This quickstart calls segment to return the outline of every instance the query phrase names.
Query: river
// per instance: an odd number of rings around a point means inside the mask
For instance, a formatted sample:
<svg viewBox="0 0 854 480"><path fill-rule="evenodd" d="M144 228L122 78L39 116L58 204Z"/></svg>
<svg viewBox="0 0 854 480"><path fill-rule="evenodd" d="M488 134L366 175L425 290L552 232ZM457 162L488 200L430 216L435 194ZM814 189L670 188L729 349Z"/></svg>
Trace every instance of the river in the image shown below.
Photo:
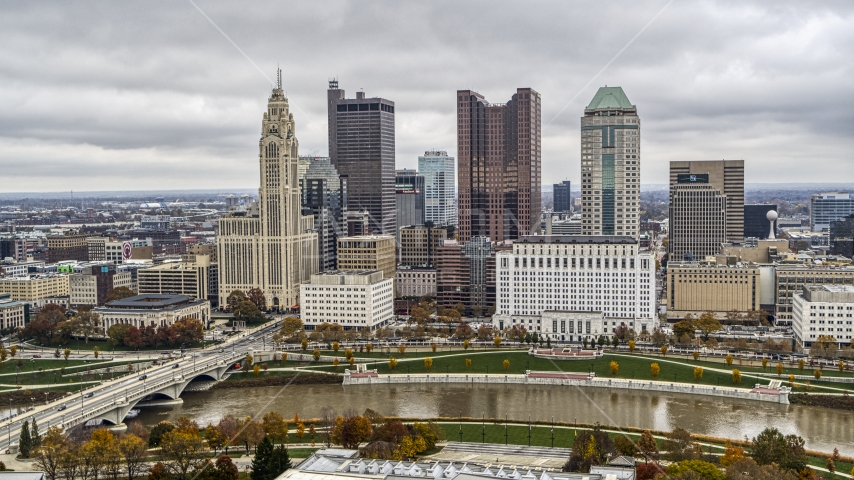
<svg viewBox="0 0 854 480"><path fill-rule="evenodd" d="M678 426L693 433L737 439L751 438L767 427L776 427L785 434L796 433L804 438L808 449L830 452L836 447L844 455L854 456L854 412L797 405L784 405L743 400L664 393L561 386L521 385L374 385L370 386L312 385L211 390L204 392L187 392L182 395L183 405L143 408L137 420L150 427L162 420L173 420L185 415L203 426L229 413L239 417L261 415L270 410L277 410L287 419L297 413L303 418L318 418L323 407L331 407L340 413L351 408L360 413L369 407L383 415L421 418L466 416L526 420L578 422L637 427L668 431Z"/></svg>

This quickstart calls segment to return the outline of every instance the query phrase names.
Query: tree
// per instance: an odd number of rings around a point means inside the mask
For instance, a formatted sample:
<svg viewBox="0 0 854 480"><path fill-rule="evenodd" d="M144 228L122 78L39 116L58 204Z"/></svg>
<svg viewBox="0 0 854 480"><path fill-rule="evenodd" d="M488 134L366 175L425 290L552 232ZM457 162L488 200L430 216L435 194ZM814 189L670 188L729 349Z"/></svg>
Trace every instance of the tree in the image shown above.
<svg viewBox="0 0 854 480"><path fill-rule="evenodd" d="M720 471L716 465L712 463L700 460L685 460L678 463L668 466L668 478L692 478L689 476L683 477L682 475L687 472L691 472L697 474L702 480L724 480L726 477L724 473Z"/></svg>
<svg viewBox="0 0 854 480"><path fill-rule="evenodd" d="M659 375L660 371L660 367L658 363L652 363L650 366L651 370L651 374L653 377L657 377Z"/></svg>
<svg viewBox="0 0 854 480"><path fill-rule="evenodd" d="M302 321L298 318L294 317L288 317L283 320L282 325L280 332L285 338L292 338L303 330L303 325Z"/></svg>
<svg viewBox="0 0 854 480"><path fill-rule="evenodd" d="M632 456L635 451L635 446L631 439L624 435L618 434L614 439L614 444L616 449L620 455L628 456Z"/></svg>
<svg viewBox="0 0 854 480"><path fill-rule="evenodd" d="M317 362L320 360L321 354L319 350L315 349L314 349L312 353L312 357L315 362Z"/></svg>
<svg viewBox="0 0 854 480"><path fill-rule="evenodd" d="M603 347L606 341L604 335L600 335L597 341L598 345L600 348ZM535 334L536 336L536 331Z"/></svg>
<svg viewBox="0 0 854 480"><path fill-rule="evenodd" d="M668 346L666 345L662 345L660 349L662 355L665 356L666 356L668 350Z"/></svg>
<svg viewBox="0 0 854 480"><path fill-rule="evenodd" d="M29 425L29 421L25 420L22 426L21 431L19 438L19 449L20 455L24 458L29 458L31 451L33 447L31 437L30 429Z"/></svg>
<svg viewBox="0 0 854 480"><path fill-rule="evenodd" d="M720 458L719 462L722 467L726 468L735 463L745 458L745 452L743 448L737 446L733 446L730 442L726 442L724 454Z"/></svg>
<svg viewBox="0 0 854 480"><path fill-rule="evenodd" d="M372 425L370 420L366 417L358 415L354 415L346 418L340 417L336 418L336 425L333 431L333 438L336 442L349 449L355 449L363 441L370 439L372 431Z"/></svg>
<svg viewBox="0 0 854 480"><path fill-rule="evenodd" d="M124 463L125 470L128 475L128 480L133 480L134 477L138 476L142 469L147 452L147 446L145 441L136 435L131 434L127 434L118 441L118 450Z"/></svg>
<svg viewBox="0 0 854 480"><path fill-rule="evenodd" d="M301 341L301 349L304 351L306 351L308 346L308 340L304 338Z"/></svg>
<svg viewBox="0 0 854 480"><path fill-rule="evenodd" d="M340 346L339 342L335 341L337 342L332 342L332 348L335 353L337 353L339 350Z"/></svg>
<svg viewBox="0 0 854 480"><path fill-rule="evenodd" d="M814 372L814 376L816 380L820 380L820 379L822 375L822 371L819 369L815 369Z"/></svg>
<svg viewBox="0 0 854 480"><path fill-rule="evenodd" d="M460 302L455 305L454 308L459 315L461 316L465 315L465 306Z"/></svg>
<svg viewBox="0 0 854 480"><path fill-rule="evenodd" d="M264 318L263 313L259 310L255 304L248 300L244 300L237 304L233 309L234 319L238 321L253 322L261 320Z"/></svg>
<svg viewBox="0 0 854 480"><path fill-rule="evenodd" d="M109 292L105 298L104 302L109 303L118 300L131 297L136 295L130 288L126 287L116 287Z"/></svg>
<svg viewBox="0 0 854 480"><path fill-rule="evenodd" d="M613 442L608 434L596 427L592 430L582 431L575 438L569 460L564 466L564 471L579 472L589 472L591 466L604 464L609 456L615 454L616 450Z"/></svg>
<svg viewBox="0 0 854 480"><path fill-rule="evenodd" d="M732 381L737 384L741 382L741 374L739 370L740 369L733 369L732 372Z"/></svg>
<svg viewBox="0 0 854 480"><path fill-rule="evenodd" d="M693 373L695 380L701 380L703 375L703 368L698 366L693 369Z"/></svg>
<svg viewBox="0 0 854 480"><path fill-rule="evenodd" d="M677 427L667 435L664 444L664 450L668 452L670 459L677 462L685 460L690 460L699 458L702 452L699 446L694 440L690 433L682 428Z"/></svg>
<svg viewBox="0 0 854 480"><path fill-rule="evenodd" d="M727 365L727 366L731 366L733 362L733 357L731 354L727 354L726 358L725 356L725 361Z"/></svg>
<svg viewBox="0 0 854 480"><path fill-rule="evenodd" d="M268 437L264 437L258 445L255 456L252 462L250 478L253 480L270 480L274 479L292 466L288 454L287 449L282 445L275 447Z"/></svg>
<svg viewBox="0 0 854 480"><path fill-rule="evenodd" d="M637 448L644 457L648 460L657 460L659 456L659 452L657 444L650 430L645 430L641 436L637 443Z"/></svg>
<svg viewBox="0 0 854 480"><path fill-rule="evenodd" d="M152 428L149 435L148 441L149 447L155 448L159 446L163 436L170 431L174 430L175 426L170 422L166 421L162 421Z"/></svg>
<svg viewBox="0 0 854 480"><path fill-rule="evenodd" d="M35 464L39 470L43 471L48 480L56 480L63 451L67 450L67 441L59 427L53 426L48 429L41 444L34 452Z"/></svg>
<svg viewBox="0 0 854 480"><path fill-rule="evenodd" d="M251 288L247 293L247 299L251 302L262 312L267 310L267 305L266 298L263 292L258 288Z"/></svg>
<svg viewBox="0 0 854 480"><path fill-rule="evenodd" d="M429 371L432 367L433 363L433 359L431 357L427 357L425 358L424 359L424 365L426 370Z"/></svg>
<svg viewBox="0 0 854 480"><path fill-rule="evenodd" d="M778 464L781 468L798 472L806 468L806 461L803 438L793 434L785 436L775 428L767 428L752 439L752 446L751 457L760 465Z"/></svg>
<svg viewBox="0 0 854 480"><path fill-rule="evenodd" d="M673 333L676 338L680 338L685 335L692 339L694 338L696 328L693 321L687 320L683 320L678 322L673 325Z"/></svg>
<svg viewBox="0 0 854 480"><path fill-rule="evenodd" d="M262 420L262 424L265 434L274 441L286 441L288 429L287 422L279 412L274 411L270 411L263 416Z"/></svg>
<svg viewBox="0 0 854 480"><path fill-rule="evenodd" d="M419 306L415 306L410 310L410 314L409 318L411 322L422 324L429 320L430 315L427 310Z"/></svg>
<svg viewBox="0 0 854 480"><path fill-rule="evenodd" d="M636 347L636 344L634 340L629 340L628 342L628 346L630 353L633 353Z"/></svg>
<svg viewBox="0 0 854 480"><path fill-rule="evenodd" d="M179 479L186 479L190 478L189 473L203 464L205 453L205 446L198 432L191 432L181 429L176 429L164 434L160 443L161 451L162 455L169 461L165 464L169 472Z"/></svg>
<svg viewBox="0 0 854 480"><path fill-rule="evenodd" d="M636 480L653 480L658 477L663 477L667 474L662 467L656 463L644 463L646 464L641 464L636 467Z"/></svg>
<svg viewBox="0 0 854 480"><path fill-rule="evenodd" d="M610 369L612 375L616 375L618 372L619 368L619 364L615 361L611 361L609 365Z"/></svg>
<svg viewBox="0 0 854 480"><path fill-rule="evenodd" d="M697 330L700 330L703 341L708 341L710 335L722 329L722 325L720 323L711 312L704 312L694 324Z"/></svg>
<svg viewBox="0 0 854 480"><path fill-rule="evenodd" d="M501 337L500 336L496 336L493 338L493 342L496 348L500 348L502 341Z"/></svg>
<svg viewBox="0 0 854 480"><path fill-rule="evenodd" d="M75 326L74 330L75 334L79 335L84 337L84 343L88 343L90 337L97 334L102 331L100 316L98 313L91 311L81 311L71 319L71 323ZM122 289L127 287L118 287Z"/></svg>
<svg viewBox="0 0 854 480"><path fill-rule="evenodd" d="M400 355L404 355L406 350L406 346L402 344L398 346L397 350Z"/></svg>
<svg viewBox="0 0 854 480"><path fill-rule="evenodd" d="M36 448L40 446L42 438L41 438L35 417L33 417L31 428L31 442L32 448Z"/></svg>
<svg viewBox="0 0 854 480"><path fill-rule="evenodd" d="M229 439L216 427L211 424L208 424L204 431L204 435L205 441L210 449L216 451L224 447L228 443Z"/></svg>
<svg viewBox="0 0 854 480"><path fill-rule="evenodd" d="M457 338L462 339L467 342L467 341L475 336L475 332L473 330L467 323L463 322L459 322L455 330L454 334Z"/></svg>
<svg viewBox="0 0 854 480"><path fill-rule="evenodd" d="M248 297L242 291L238 290L233 290L228 296L226 302L228 307L232 310L239 304L244 301L248 301Z"/></svg>
<svg viewBox="0 0 854 480"><path fill-rule="evenodd" d="M777 363L775 367L777 375L780 376L783 372L784 368L782 364L781 363Z"/></svg>
<svg viewBox="0 0 854 480"><path fill-rule="evenodd" d="M393 357L390 357L388 361L388 363L389 369L393 371L396 367L398 363L397 359Z"/></svg>
<svg viewBox="0 0 854 480"><path fill-rule="evenodd" d="M467 369L470 369L472 364L472 360L470 358L466 358L465 361L465 365Z"/></svg>
<svg viewBox="0 0 854 480"><path fill-rule="evenodd" d="M509 359L504 359L502 363L503 367L504 367L505 371L508 371L510 367L510 363Z"/></svg>

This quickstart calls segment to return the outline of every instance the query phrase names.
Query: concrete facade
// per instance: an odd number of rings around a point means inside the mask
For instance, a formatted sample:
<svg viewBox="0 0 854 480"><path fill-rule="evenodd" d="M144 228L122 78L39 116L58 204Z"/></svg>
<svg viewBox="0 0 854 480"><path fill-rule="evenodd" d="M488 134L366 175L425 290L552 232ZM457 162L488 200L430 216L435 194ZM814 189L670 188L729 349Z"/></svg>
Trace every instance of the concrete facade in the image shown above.
<svg viewBox="0 0 854 480"><path fill-rule="evenodd" d="M702 265L695 263L668 263L666 301L668 319L682 319L689 314L697 318L706 311L712 311L717 319L723 319L727 312L734 310L743 313L752 310L759 310L761 305L760 290L760 267L755 264L743 264L731 266L723 265Z"/></svg>
<svg viewBox="0 0 854 480"><path fill-rule="evenodd" d="M227 295L236 290L247 291L253 288L261 289L272 307L291 308L299 303L299 285L318 270L318 238L312 216L302 215L298 174L298 141L295 134L295 122L280 83L271 93L261 124L261 136L259 143L260 180L259 201L243 211L233 213L220 219L217 239L219 267L219 304L224 306Z"/></svg>
<svg viewBox="0 0 854 480"><path fill-rule="evenodd" d="M197 318L207 329L211 316L210 303L206 300L193 298L182 295L161 295L145 294L111 302L102 307L97 307L92 310L100 316L104 335L111 326L118 324L126 324L141 328L149 326L160 327L169 327L182 318Z"/></svg>
<svg viewBox="0 0 854 480"><path fill-rule="evenodd" d="M104 304L106 297L113 288L124 287L133 290L133 279L130 271L117 271L115 265L109 265L96 265L85 267L81 273L70 275L69 282L70 305L75 306L99 306Z"/></svg>
<svg viewBox="0 0 854 480"><path fill-rule="evenodd" d="M641 125L636 106L631 104L621 87L600 87L594 97L585 109L581 122L581 194L582 230L583 235L613 235L637 237L639 233L639 202L641 167L640 129Z"/></svg>
<svg viewBox="0 0 854 480"><path fill-rule="evenodd" d="M219 299L218 282L218 264L210 262L210 257L206 255L190 255L180 262L170 262L148 268L138 270L137 275L138 288L139 294L165 294L184 295L195 298L209 300L215 308L218 304Z"/></svg>
<svg viewBox="0 0 854 480"><path fill-rule="evenodd" d="M372 270L380 270L385 278L394 279L396 267L395 244L395 237L388 235L365 235L363 236L339 237L337 243L337 269L343 271Z"/></svg>
<svg viewBox="0 0 854 480"><path fill-rule="evenodd" d="M70 291L69 275L59 274L43 274L4 278L0 279L0 293L10 293L12 300L28 303L32 309L39 309L47 303L67 303Z"/></svg>
<svg viewBox="0 0 854 480"><path fill-rule="evenodd" d="M436 269L428 267L399 266L396 272L395 279L395 295L397 298L406 297L411 297L436 296Z"/></svg>
<svg viewBox="0 0 854 480"><path fill-rule="evenodd" d="M796 344L799 350L809 353L811 347L816 340L823 336L833 337L839 346L850 346L852 341L852 332L854 321L854 285L812 285L803 287L801 293L795 294L793 298L793 314L792 327L794 332Z"/></svg>
<svg viewBox="0 0 854 480"><path fill-rule="evenodd" d="M26 310L25 303L13 300L10 294L6 293L7 294L0 294L0 329L20 328L24 327L26 319L25 316Z"/></svg>
<svg viewBox="0 0 854 480"><path fill-rule="evenodd" d="M383 278L383 272L376 270L365 270L361 271L336 271L313 274L310 281L301 285L301 293L303 300L301 318L306 330L312 330L322 323L337 323L347 330L376 329L389 323L393 317L393 304L394 298L393 279Z"/></svg>
<svg viewBox="0 0 854 480"><path fill-rule="evenodd" d="M655 260L653 254L640 251L637 240L624 236L529 236L513 243L512 250L496 253L496 314L511 317L511 325L515 318L525 319L542 315L544 311L602 312L609 321L631 323L639 333L641 325L647 325L651 330L655 316Z"/></svg>

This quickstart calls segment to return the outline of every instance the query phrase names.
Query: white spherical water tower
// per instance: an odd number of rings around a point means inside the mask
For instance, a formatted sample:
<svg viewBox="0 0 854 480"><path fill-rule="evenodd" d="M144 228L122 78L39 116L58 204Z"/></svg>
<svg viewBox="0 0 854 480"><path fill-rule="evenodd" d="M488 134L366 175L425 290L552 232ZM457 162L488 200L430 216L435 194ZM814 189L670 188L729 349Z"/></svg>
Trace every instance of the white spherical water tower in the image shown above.
<svg viewBox="0 0 854 480"><path fill-rule="evenodd" d="M770 223L770 232L768 238L770 240L776 239L775 232L774 224L778 217L777 212L773 210L769 210L766 214L766 218Z"/></svg>

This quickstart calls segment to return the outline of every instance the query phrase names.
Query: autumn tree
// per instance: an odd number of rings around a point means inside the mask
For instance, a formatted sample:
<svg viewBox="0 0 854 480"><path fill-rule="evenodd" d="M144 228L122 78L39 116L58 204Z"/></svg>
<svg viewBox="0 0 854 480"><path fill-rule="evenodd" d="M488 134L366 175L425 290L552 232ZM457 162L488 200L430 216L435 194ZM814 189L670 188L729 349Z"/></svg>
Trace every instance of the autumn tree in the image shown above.
<svg viewBox="0 0 854 480"><path fill-rule="evenodd" d="M118 300L131 297L136 295L130 288L121 286L123 287L116 287L109 291L103 302L108 303Z"/></svg>
<svg viewBox="0 0 854 480"><path fill-rule="evenodd" d="M396 367L398 363L398 361L396 358L392 357L390 357L388 361L388 363L389 369L393 371Z"/></svg>
<svg viewBox="0 0 854 480"><path fill-rule="evenodd" d="M654 377L658 376L660 372L660 367L658 363L652 363L650 366L651 371L651 375Z"/></svg>
<svg viewBox="0 0 854 480"><path fill-rule="evenodd" d="M668 433L664 442L664 449L668 454L670 460L677 462L687 460L699 459L702 452L700 447L689 432L677 426L674 430Z"/></svg>
<svg viewBox="0 0 854 480"><path fill-rule="evenodd" d="M147 444L143 439L133 434L125 434L118 442L117 447L123 462L124 469L128 476L128 480L132 480L141 473L147 453Z"/></svg>
<svg viewBox="0 0 854 480"><path fill-rule="evenodd" d="M637 448L644 457L648 460L657 460L659 456L658 446L650 430L645 430L641 436L637 443Z"/></svg>
<svg viewBox="0 0 854 480"><path fill-rule="evenodd" d="M745 458L745 452L743 448L736 446L732 445L728 440L725 445L725 450L719 461L720 465L725 468Z"/></svg>
<svg viewBox="0 0 854 480"><path fill-rule="evenodd" d="M333 441L340 444L345 448L354 449L358 447L359 443L367 440L371 437L372 429L372 424L368 418L360 415L354 415L346 418L340 417L336 418L336 424L333 430Z"/></svg>
<svg viewBox="0 0 854 480"><path fill-rule="evenodd" d="M703 375L703 368L698 366L693 369L693 375L696 381L697 380L701 380Z"/></svg>
<svg viewBox="0 0 854 480"><path fill-rule="evenodd" d="M605 464L608 458L616 453L614 443L608 434L597 427L592 430L581 431L576 436L572 446L572 450L568 461L564 466L564 471L575 472L589 472L591 466Z"/></svg>
<svg viewBox="0 0 854 480"><path fill-rule="evenodd" d="M239 304L244 301L248 301L246 294L239 290L233 290L228 296L226 300L227 305L232 311Z"/></svg>
<svg viewBox="0 0 854 480"><path fill-rule="evenodd" d="M502 363L503 367L504 367L505 371L508 371L510 367L510 363L509 359L504 359Z"/></svg>
<svg viewBox="0 0 854 480"><path fill-rule="evenodd" d="M618 373L619 369L619 364L615 361L611 361L609 365L610 370L612 375L616 375Z"/></svg>
<svg viewBox="0 0 854 480"><path fill-rule="evenodd" d="M263 312L267 310L267 303L266 298L262 290L258 288L251 288L247 293L247 299L255 305L258 310Z"/></svg>
<svg viewBox="0 0 854 480"><path fill-rule="evenodd" d="M433 359L430 357L426 357L425 359L424 357L424 362L425 370L430 371L430 370L432 367L433 363Z"/></svg>
<svg viewBox="0 0 854 480"><path fill-rule="evenodd" d="M59 427L53 426L48 429L40 445L35 451L33 456L35 459L34 465L40 470L44 472L47 480L54 480L57 478L63 452L68 449L67 440Z"/></svg>
<svg viewBox="0 0 854 480"><path fill-rule="evenodd" d="M732 381L737 384L741 382L742 377L740 372L739 369L733 369L732 372Z"/></svg>
<svg viewBox="0 0 854 480"><path fill-rule="evenodd" d="M465 361L465 365L467 369L470 369L472 364L472 362L471 358L466 358Z"/></svg>

